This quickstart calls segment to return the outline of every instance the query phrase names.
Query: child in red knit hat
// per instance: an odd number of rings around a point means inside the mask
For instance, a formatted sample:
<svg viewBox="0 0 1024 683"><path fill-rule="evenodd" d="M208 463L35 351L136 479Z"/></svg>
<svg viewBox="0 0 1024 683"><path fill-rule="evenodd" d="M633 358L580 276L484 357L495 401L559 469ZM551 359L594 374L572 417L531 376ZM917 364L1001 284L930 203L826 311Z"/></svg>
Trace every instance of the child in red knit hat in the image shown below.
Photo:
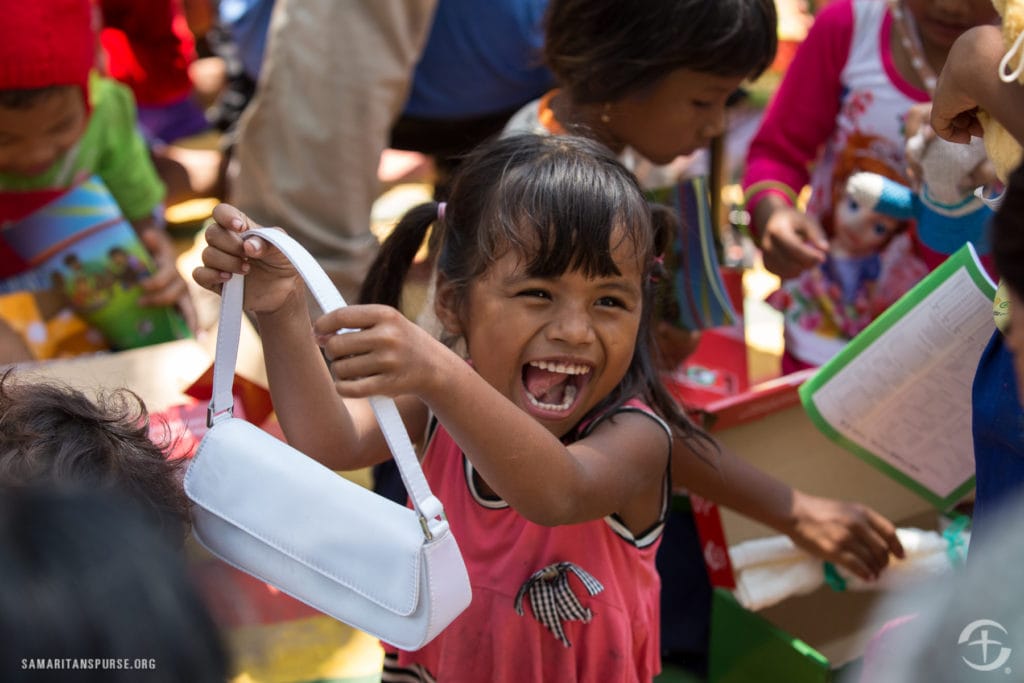
<svg viewBox="0 0 1024 683"><path fill-rule="evenodd" d="M0 285L29 272L35 264L27 261L12 245L8 228L90 178L102 181L154 260L156 270L144 283L140 306L177 305L194 330L195 315L185 283L176 268L176 250L164 229L162 206L165 190L155 170L145 142L137 130L135 103L128 88L93 71L97 52L96 19L91 0L0 0L0 109ZM57 237L51 246L60 246Z"/></svg>

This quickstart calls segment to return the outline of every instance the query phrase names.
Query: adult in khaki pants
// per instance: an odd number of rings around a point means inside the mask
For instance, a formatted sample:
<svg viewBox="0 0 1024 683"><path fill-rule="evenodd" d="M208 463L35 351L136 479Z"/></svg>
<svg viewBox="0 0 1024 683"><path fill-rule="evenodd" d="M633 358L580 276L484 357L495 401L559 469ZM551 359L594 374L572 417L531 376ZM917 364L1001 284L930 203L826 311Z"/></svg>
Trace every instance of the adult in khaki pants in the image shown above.
<svg viewBox="0 0 1024 683"><path fill-rule="evenodd" d="M360 284L379 246L370 229L370 210L379 190L377 170L381 152L387 147L391 126L402 110L410 85L413 69L426 41L437 0L277 0L270 23L266 51L255 96L241 118L229 178L229 199L260 224L282 226L315 256L348 301L355 301Z"/></svg>

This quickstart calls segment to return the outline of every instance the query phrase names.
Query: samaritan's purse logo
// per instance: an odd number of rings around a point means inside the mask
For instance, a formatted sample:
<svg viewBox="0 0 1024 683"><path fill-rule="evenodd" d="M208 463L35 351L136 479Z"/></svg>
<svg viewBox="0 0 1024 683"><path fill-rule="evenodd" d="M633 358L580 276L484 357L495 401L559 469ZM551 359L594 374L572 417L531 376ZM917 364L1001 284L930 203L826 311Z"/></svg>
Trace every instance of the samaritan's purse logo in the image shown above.
<svg viewBox="0 0 1024 683"><path fill-rule="evenodd" d="M973 648L971 652L973 658L962 656L963 661L970 667L979 671L993 671L1005 665L1009 658L1012 651L1010 647L1004 646L1002 642L990 636L990 628L996 629L1005 635L1009 635L1006 630L1000 623L987 619L978 619L968 624L961 632L958 641L960 645ZM980 647L980 663L978 660L978 651Z"/></svg>

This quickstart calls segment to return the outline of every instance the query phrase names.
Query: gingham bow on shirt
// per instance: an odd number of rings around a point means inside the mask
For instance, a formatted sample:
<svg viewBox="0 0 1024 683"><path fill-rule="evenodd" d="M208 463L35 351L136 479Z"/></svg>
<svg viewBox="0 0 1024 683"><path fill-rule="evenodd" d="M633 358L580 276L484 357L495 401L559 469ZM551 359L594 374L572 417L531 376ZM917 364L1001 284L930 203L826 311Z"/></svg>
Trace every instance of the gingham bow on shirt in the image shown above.
<svg viewBox="0 0 1024 683"><path fill-rule="evenodd" d="M586 623L590 621L593 612L588 608L583 607L569 585L568 571L574 573L582 582L591 596L603 591L603 585L591 575L581 568L570 562L559 562L547 566L531 575L520 588L515 599L515 609L518 615L524 616L522 604L524 595L529 593L531 607L536 619L552 632L555 637L566 647L572 646L563 630L563 622L574 620Z"/></svg>

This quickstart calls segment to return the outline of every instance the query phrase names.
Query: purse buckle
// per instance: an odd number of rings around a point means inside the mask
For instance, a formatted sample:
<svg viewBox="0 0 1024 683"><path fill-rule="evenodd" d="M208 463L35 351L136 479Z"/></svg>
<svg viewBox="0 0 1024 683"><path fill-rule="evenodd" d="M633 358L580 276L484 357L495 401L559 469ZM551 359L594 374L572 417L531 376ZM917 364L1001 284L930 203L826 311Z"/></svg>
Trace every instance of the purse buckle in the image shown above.
<svg viewBox="0 0 1024 683"><path fill-rule="evenodd" d="M420 514L418 517L420 524L426 540L429 542L433 540L434 536L429 527L429 523L426 517Z"/></svg>
<svg viewBox="0 0 1024 683"><path fill-rule="evenodd" d="M229 417L233 417L233 403L226 408L221 410L215 410L212 400L207 409L207 427L212 428L218 419L225 414Z"/></svg>

